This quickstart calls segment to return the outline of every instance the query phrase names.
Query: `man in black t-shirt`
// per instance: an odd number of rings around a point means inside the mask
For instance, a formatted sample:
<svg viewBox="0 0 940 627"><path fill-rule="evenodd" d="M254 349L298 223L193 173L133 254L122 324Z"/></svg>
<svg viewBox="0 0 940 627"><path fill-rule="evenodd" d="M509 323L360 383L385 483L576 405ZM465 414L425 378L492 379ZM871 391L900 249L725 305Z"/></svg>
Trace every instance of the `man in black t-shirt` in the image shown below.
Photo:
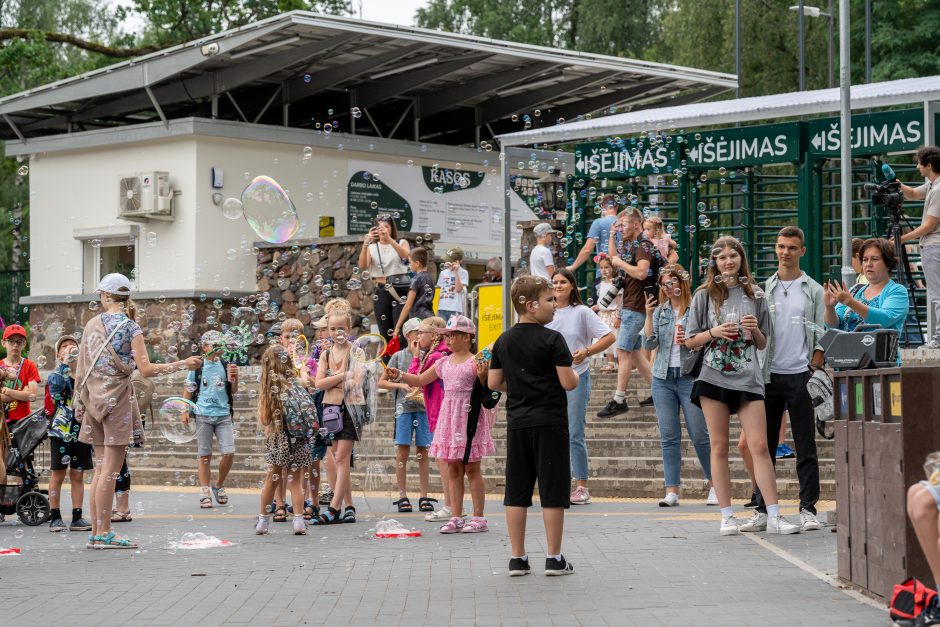
<svg viewBox="0 0 940 627"><path fill-rule="evenodd" d="M538 483L547 541L546 575L565 575L573 572L573 566L561 555L561 543L564 524L564 510L569 507L570 461L566 390L577 388L578 378L571 367L573 360L561 333L543 327L554 318L554 295L549 281L537 276L523 276L512 283L511 300L520 322L502 334L493 346L488 381L490 389L507 392L507 440L504 503L512 551L509 567L510 577L530 573L525 547L527 508L531 506L534 487Z"/></svg>

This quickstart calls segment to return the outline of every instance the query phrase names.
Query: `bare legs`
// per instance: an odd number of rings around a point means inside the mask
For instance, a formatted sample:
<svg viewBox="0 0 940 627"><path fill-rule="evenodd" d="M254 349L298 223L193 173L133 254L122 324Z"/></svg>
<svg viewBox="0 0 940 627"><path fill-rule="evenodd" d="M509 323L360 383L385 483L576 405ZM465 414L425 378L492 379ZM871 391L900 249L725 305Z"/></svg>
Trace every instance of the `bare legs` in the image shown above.
<svg viewBox="0 0 940 627"><path fill-rule="evenodd" d="M304 469L291 470L286 467L270 465L267 470L267 474L261 492L259 512L262 516L270 514L268 509L278 486L286 487L289 483L292 503L303 503L303 488Z"/></svg>
<svg viewBox="0 0 940 627"><path fill-rule="evenodd" d="M399 497L403 498L407 496L407 464L410 453L410 445L398 445L396 449L396 480L399 491ZM429 462L426 447L416 447L416 454L419 472L420 497L426 497L428 493L429 481Z"/></svg>
<svg viewBox="0 0 940 627"><path fill-rule="evenodd" d="M350 458L354 442L351 440L335 440L332 445L336 475L335 483L330 482L335 494L329 506L336 510L340 510L345 498L348 506L352 506L350 471Z"/></svg>
<svg viewBox="0 0 940 627"><path fill-rule="evenodd" d="M511 546L511 556L520 557L526 555L525 542L525 536L527 516L527 508L515 506L506 506L506 517ZM564 525L564 508L543 508L542 515L546 533L547 555L560 555Z"/></svg>
<svg viewBox="0 0 940 627"><path fill-rule="evenodd" d="M908 489L907 502L907 511L921 547L927 559L935 584L940 581L940 532L938 526L940 519L936 502L928 490L920 484L915 484Z"/></svg>
<svg viewBox="0 0 940 627"><path fill-rule="evenodd" d="M92 536L102 536L111 532L111 508L115 493L115 484L126 454L126 445L104 445L95 447L96 464L93 479L90 490L90 505L92 516Z"/></svg>
<svg viewBox="0 0 940 627"><path fill-rule="evenodd" d="M73 510L82 508L83 500L84 496L83 471L72 468L68 471L70 482L70 497ZM53 509L60 509L61 495L61 490L66 474L66 469L51 471L49 491L50 507Z"/></svg>
<svg viewBox="0 0 940 627"><path fill-rule="evenodd" d="M464 485L465 474L470 484L471 496L473 507L473 517L483 517L485 502L485 486L479 461L469 463L465 465L460 461L452 461L447 464L451 498L453 503L452 516L461 517L463 513Z"/></svg>

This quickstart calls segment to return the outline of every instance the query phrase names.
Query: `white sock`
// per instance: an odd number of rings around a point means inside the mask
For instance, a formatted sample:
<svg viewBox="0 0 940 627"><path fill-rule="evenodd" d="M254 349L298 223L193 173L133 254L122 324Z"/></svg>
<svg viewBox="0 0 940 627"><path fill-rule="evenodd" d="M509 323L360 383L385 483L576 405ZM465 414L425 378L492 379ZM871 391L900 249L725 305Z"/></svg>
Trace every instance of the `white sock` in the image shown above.
<svg viewBox="0 0 940 627"><path fill-rule="evenodd" d="M613 398L617 403L621 403L624 401L625 397L625 391L617 390Z"/></svg>
<svg viewBox="0 0 940 627"><path fill-rule="evenodd" d="M514 556L511 555L511 558L514 559L521 559L524 561L528 561L528 557L527 554L524 555L520 557Z"/></svg>
<svg viewBox="0 0 940 627"><path fill-rule="evenodd" d="M769 504L765 507L767 508L767 513L769 518L774 518L779 516L779 504L769 505Z"/></svg>
<svg viewBox="0 0 940 627"><path fill-rule="evenodd" d="M724 507L720 509L723 521L728 519L733 516L733 509L732 505L727 507Z"/></svg>
<svg viewBox="0 0 940 627"><path fill-rule="evenodd" d="M548 558L556 559L555 560L560 562L562 558L562 555L560 554L556 555L547 555Z"/></svg>

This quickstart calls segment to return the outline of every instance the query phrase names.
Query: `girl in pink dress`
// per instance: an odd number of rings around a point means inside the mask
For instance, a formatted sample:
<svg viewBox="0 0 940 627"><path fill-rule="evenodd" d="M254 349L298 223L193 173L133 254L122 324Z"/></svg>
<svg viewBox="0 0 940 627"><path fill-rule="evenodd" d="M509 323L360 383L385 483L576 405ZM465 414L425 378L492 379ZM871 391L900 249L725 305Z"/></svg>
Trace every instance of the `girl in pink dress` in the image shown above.
<svg viewBox="0 0 940 627"><path fill-rule="evenodd" d="M471 395L476 380L485 385L488 372L488 362L475 360L470 348L476 330L472 321L460 314L451 317L443 331L447 345L452 354L436 363L434 368L417 375L389 369L388 376L391 381L402 381L412 386L426 385L439 378L444 383L444 395L432 444L428 453L447 463L452 512L452 518L440 528L442 534L488 532L487 521L483 514L485 502L485 488L480 465L483 457L494 453L495 449L490 431L495 420L495 409L489 410L481 407L475 433L468 444L468 419L471 413ZM473 517L465 522L462 516L465 475L469 481L473 508Z"/></svg>

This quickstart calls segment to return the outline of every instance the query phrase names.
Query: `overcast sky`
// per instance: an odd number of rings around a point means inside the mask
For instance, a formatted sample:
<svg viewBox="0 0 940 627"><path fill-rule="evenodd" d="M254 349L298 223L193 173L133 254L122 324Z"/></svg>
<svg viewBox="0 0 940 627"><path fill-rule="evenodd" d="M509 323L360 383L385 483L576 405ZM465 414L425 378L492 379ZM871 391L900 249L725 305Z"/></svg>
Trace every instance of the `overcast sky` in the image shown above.
<svg viewBox="0 0 940 627"><path fill-rule="evenodd" d="M427 4L427 0L353 0L353 6L357 17L371 21L410 26L414 25L414 18L416 9ZM140 28L141 21L139 16L133 16L125 25L125 31L132 32ZM133 2L129 0L107 0L108 4L117 5L132 6Z"/></svg>

